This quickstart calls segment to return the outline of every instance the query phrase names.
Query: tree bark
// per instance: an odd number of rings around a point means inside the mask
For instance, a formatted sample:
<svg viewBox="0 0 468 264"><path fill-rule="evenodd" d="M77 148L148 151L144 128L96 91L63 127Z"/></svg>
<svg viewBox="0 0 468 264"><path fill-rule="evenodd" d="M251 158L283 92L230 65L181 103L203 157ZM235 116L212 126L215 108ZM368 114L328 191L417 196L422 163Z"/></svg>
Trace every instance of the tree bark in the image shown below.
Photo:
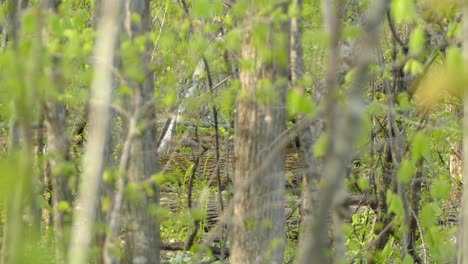
<svg viewBox="0 0 468 264"><path fill-rule="evenodd" d="M3 213L4 219L0 257L0 263L20 263L24 261L24 256L27 242L36 240L35 234L31 234L30 240L25 240L25 235L36 227L35 206L34 194L35 178L33 177L32 136L32 131L30 125L32 119L31 108L34 104L33 100L34 96L32 86L37 79L40 71L39 62L35 61L29 71L23 68L20 61L14 61L14 73L19 80L14 87L9 87L13 92L14 96L11 105L12 112L10 118L8 145L8 157L13 164L16 174L11 186L3 193L4 197ZM6 48L9 41L13 42L13 52L20 58L20 51L18 47L19 37L18 35L20 16L21 11L27 6L28 1L22 1L6 0L6 7L4 35L4 47ZM24 220L24 216L31 218L32 229L30 229ZM29 79L22 78L25 74L30 74ZM35 48L41 45L36 43ZM4 175L4 177L12 177L9 175Z"/></svg>
<svg viewBox="0 0 468 264"><path fill-rule="evenodd" d="M43 103L42 108L45 120L47 143L46 150L48 154L47 176L51 183L52 189L52 211L54 230L55 256L55 262L60 263L65 261L65 254L67 247L68 239L65 235L65 227L69 222L64 220L66 212L60 210L60 203L67 202L71 209L72 203L72 198L69 186L69 175L65 175L62 167L65 162L69 161L69 144L67 136L66 107L64 103L52 98ZM60 69L59 58L52 58L54 67L50 77L59 95L64 92L64 86L62 73ZM44 0L42 4L46 12L49 10L56 12L57 8L61 1Z"/></svg>
<svg viewBox="0 0 468 264"><path fill-rule="evenodd" d="M70 207L72 206L72 199L68 182L69 175L65 175L61 167L69 159L68 155L69 147L66 128L66 110L64 104L56 101L50 101L44 105L44 113L46 117L47 139L48 165L48 177L51 181L52 191L53 221L55 240L55 254L56 262L60 263L65 261L65 257L66 247L68 240L65 236L64 228L67 224L65 217L66 212L60 210L60 203L67 202Z"/></svg>
<svg viewBox="0 0 468 264"><path fill-rule="evenodd" d="M129 152L128 175L128 185L136 187L126 198L127 227L126 232L126 254L130 263L159 263L160 254L159 243L160 230L158 216L149 214L149 208L156 206L159 202L159 187L155 185L143 186L144 182L151 178L159 169L159 162L157 150L157 135L155 106L151 103L154 98L154 80L153 75L148 68L151 58L150 54L151 50L148 44L142 58L142 69L146 77L141 83L133 82L133 96L130 101L134 111L132 117L138 124L145 122L146 126L138 131L138 135L130 146ZM146 33L151 29L151 19L150 0L138 1L125 0L126 21L133 21L125 25L126 32L129 38L133 39ZM137 14L141 17L139 22L135 24L132 14Z"/></svg>
<svg viewBox="0 0 468 264"><path fill-rule="evenodd" d="M334 76L338 73L338 60L331 63L327 78L327 89L325 110L329 136L333 141L328 142L328 151L325 162L323 174L327 176L321 182L316 205L314 209L309 229L304 231L303 238L299 246L298 263L310 263L311 259L315 263L331 263L331 253L328 243L328 229L329 213L332 212L333 220L334 247L335 251L333 263L342 263L345 259L343 235L341 230L346 194L344 190L344 181L347 167L353 155L354 144L360 132L360 120L364 105L363 99L365 82L371 53L369 51L376 47L382 19L388 7L389 1L384 0L376 3L375 9L370 11L363 25L365 33L358 43L359 51L355 54L354 63L356 70L351 86L347 92L347 102L337 104L338 98L337 81ZM331 4L324 1L325 16L336 16L334 8L344 4L340 3ZM330 19L327 32L335 34L338 27L336 19ZM338 49L331 46L329 55L337 57ZM331 40L332 45L337 45L336 41Z"/></svg>
<svg viewBox="0 0 468 264"><path fill-rule="evenodd" d="M281 147L279 151L270 151L276 140L285 129L286 119L285 106L288 70L287 63L289 55L285 54L270 58L266 58L259 54L258 46L259 37L253 29L256 25L249 25L242 38L242 59L249 63L252 67L241 67L240 78L242 86L241 95L238 106L238 118L236 126L235 153L235 165L232 230L231 235L230 259L231 263L283 263L284 245L284 189L285 185L284 172L284 162L285 148ZM288 51L288 26L282 23L265 22L264 26L268 28L269 41L262 43L268 50ZM266 80L272 81L269 97L263 99L258 97L259 88L268 89L262 84ZM280 26L281 30L275 30L275 26ZM270 155L271 162L267 161Z"/></svg>
<svg viewBox="0 0 468 264"><path fill-rule="evenodd" d="M463 158L463 187L462 204L461 223L459 226L459 233L460 241L458 251L458 263L468 264L468 258L466 254L468 254L468 230L467 226L468 218L468 154L468 93L465 89L463 97L464 112L463 125L463 151L465 154ZM463 10L463 35L464 39L463 46L463 53L465 65L465 69L468 62L468 6L465 6Z"/></svg>
<svg viewBox="0 0 468 264"><path fill-rule="evenodd" d="M84 159L84 165L79 192L78 203L81 208L74 215L71 240L68 257L68 263L77 264L87 263L90 242L92 237L92 230L97 207L97 201L99 197L99 188L104 165L104 161L105 145L110 134L109 129L111 117L112 83L112 72L117 41L118 31L118 20L121 1L103 0L103 10L98 29L99 34L96 43L94 53L97 58L95 62L95 73L91 90L90 108L89 117L89 134L87 147Z"/></svg>

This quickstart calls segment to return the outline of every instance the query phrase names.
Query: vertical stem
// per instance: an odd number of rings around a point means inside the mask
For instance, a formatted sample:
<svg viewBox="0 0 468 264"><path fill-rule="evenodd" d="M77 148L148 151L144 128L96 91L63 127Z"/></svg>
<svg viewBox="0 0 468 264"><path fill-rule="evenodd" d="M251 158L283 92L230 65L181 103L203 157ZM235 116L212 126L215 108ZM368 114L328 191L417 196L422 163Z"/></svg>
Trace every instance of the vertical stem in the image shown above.
<svg viewBox="0 0 468 264"><path fill-rule="evenodd" d="M463 119L463 153L466 153L463 157L463 162L464 166L463 173L463 184L462 217L461 225L459 227L459 231L461 235L461 243L458 254L459 263L468 264L468 256L465 254L468 254L468 230L467 226L468 216L468 151L468 91L465 86L463 97L464 116ZM464 40L463 45L463 52L465 65L464 71L466 72L468 65L468 7L464 7L463 12L463 26L464 24L463 33Z"/></svg>
<svg viewBox="0 0 468 264"><path fill-rule="evenodd" d="M112 74L114 55L117 43L118 21L121 1L103 0L102 5L103 8L102 17L99 22L98 32L99 32L94 52L96 58L95 65L95 73L91 91L91 101L89 121L90 130L86 153L84 159L84 166L79 189L78 203L81 208L74 216L72 230L72 238L69 249L68 263L75 264L82 264L88 262L89 245L92 237L93 224L96 212L99 187L104 164L105 143L110 135L109 130L111 116Z"/></svg>

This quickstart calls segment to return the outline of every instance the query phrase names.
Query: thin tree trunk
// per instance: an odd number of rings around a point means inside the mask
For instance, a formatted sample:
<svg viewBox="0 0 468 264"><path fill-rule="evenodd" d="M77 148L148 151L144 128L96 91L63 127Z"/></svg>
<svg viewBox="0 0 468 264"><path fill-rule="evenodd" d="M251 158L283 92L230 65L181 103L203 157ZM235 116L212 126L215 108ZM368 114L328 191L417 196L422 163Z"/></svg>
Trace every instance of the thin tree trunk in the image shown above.
<svg viewBox="0 0 468 264"><path fill-rule="evenodd" d="M114 188L114 182L103 181L100 187L99 194L101 195L98 200L98 206L96 220L98 226L103 227L98 229L95 234L96 246L100 252L95 257L95 262L100 263L108 263L111 255L110 250L110 242L115 238L113 232L109 232L106 225L109 223L113 208L107 208L103 201L107 200L114 201L119 194L120 188ZM114 126L116 115L114 111L112 111L110 121L111 124L109 129L110 135L105 143L104 156L104 173L113 173L113 169L117 166L114 164L113 151L115 150L119 140L114 138L115 127ZM94 28L98 28L102 14L102 0L95 1L93 17ZM113 71L112 80L111 97L114 98L117 85L118 85L118 80ZM114 54L114 65L119 65L117 54ZM116 50L119 50L120 43L116 43ZM121 134L117 132L115 136L120 138ZM122 21L119 21L119 27L122 27ZM111 206L116 206L113 202ZM118 211L120 217L121 210Z"/></svg>
<svg viewBox="0 0 468 264"><path fill-rule="evenodd" d="M323 132L325 125L323 121L315 121L313 126L306 128L302 136L302 142L304 142L304 155L306 167L304 186L305 186L304 193L302 219L303 232L300 236L300 240L299 245L305 245L312 242L310 237L313 236L314 223L313 204L318 208L321 206L317 203L319 197L315 197L314 192L315 182L319 181L323 172L324 162L313 157L312 147L314 143ZM340 22L342 3L330 1L322 1L322 5L324 17L324 23L326 30L330 37L329 58L327 76L325 84L315 90L315 103L318 104L324 99L328 99L326 114L327 116L326 120L330 126L333 119L334 110L330 101L334 101L333 96L338 85L339 56L340 57L338 40L340 32ZM309 248L300 246L297 254L298 263L306 263L310 257L306 252L312 253ZM321 243L324 249L329 243L328 234L320 238L317 242ZM327 221L329 212L326 212L324 216L322 230L328 232L329 226ZM325 263L325 258L319 258L319 260ZM318 256L318 251L314 254Z"/></svg>
<svg viewBox="0 0 468 264"><path fill-rule="evenodd" d="M468 254L468 228L466 228L468 225L468 154L467 156L468 150L468 92L465 90L463 97L464 112L463 123L463 151L465 154L463 158L463 186L461 222L459 226L459 233L460 241L458 255L458 263L467 264L468 262L468 258L466 254ZM463 33L464 40L463 45L463 52L465 63L465 70L468 63L468 8L466 5L463 10L463 26L464 24Z"/></svg>
<svg viewBox="0 0 468 264"><path fill-rule="evenodd" d="M71 208L72 200L71 192L68 183L69 175L64 174L63 169L59 169L69 160L69 144L67 136L66 107L63 103L55 99L50 99L41 106L45 117L45 122L47 133L47 141L48 165L47 178L50 179L52 190L52 211L54 230L55 254L55 259L56 263L61 263L65 261L65 255L68 243L68 237L65 236L65 227L69 224L65 219L66 212L60 210L61 203L66 202ZM52 58L54 68L51 78L59 94L63 93L64 89L63 77L60 68L60 63L58 58ZM56 12L60 1L44 0L43 4L45 11L49 10Z"/></svg>
<svg viewBox="0 0 468 264"><path fill-rule="evenodd" d="M14 61L13 65L18 82L15 87L9 87L14 89L14 97L11 105L12 113L10 119L8 146L8 153L10 158L14 165L16 175L12 183L7 192L0 194L5 195L4 206L4 222L2 236L2 246L0 258L0 263L20 263L25 261L24 258L26 253L27 245L32 245L36 239L36 234L31 232L38 226L39 217L35 217L36 209L35 203L34 188L35 185L33 173L33 148L32 130L30 125L32 119L31 110L33 106L34 91L33 86L37 80L40 72L39 61L35 61L29 71L22 66L20 61ZM28 1L20 1L6 0L5 39L4 45L6 49L7 42L11 41L13 44L13 52L20 58L20 52L18 46L19 38L18 33L21 10L27 6ZM24 216L30 217L32 226L30 227L23 221ZM27 80L22 77L28 73L29 77ZM25 240L26 234L30 234L30 238ZM35 43L34 48L36 49L40 44ZM11 177L11 175L5 175L5 177Z"/></svg>
<svg viewBox="0 0 468 264"><path fill-rule="evenodd" d="M307 230L311 227L304 226L311 223L313 207L315 183L319 181L323 167L323 160L314 157L313 152L313 145L322 133L324 129L324 122L319 118L313 121L313 125L305 126L299 133L300 149L303 155L304 164L302 184L304 189L301 210L301 222L302 230ZM291 18L290 47L291 73L291 84L298 93L302 94L306 93L304 88L299 85L303 77L304 69L302 39L303 27L302 23L303 19L301 13ZM319 105L323 97L323 85L321 85L313 90L313 100L316 105ZM303 0L293 0L293 4L301 11L303 7ZM298 116L299 123L307 120L307 116ZM300 242L304 237L303 232L300 236Z"/></svg>
<svg viewBox="0 0 468 264"><path fill-rule="evenodd" d="M285 186L284 175L284 166L285 148L273 153L269 151L281 133L285 130L286 118L285 106L288 68L287 63L289 56L285 53L269 60L260 56L255 43L258 37L253 30L256 25L249 25L242 39L242 59L252 64L254 68L241 68L240 78L242 85L242 96L238 105L238 117L236 129L235 150L235 166L233 208L233 213L230 254L230 262L234 264L241 263L283 263L284 245L284 191ZM274 29L274 23L262 25L268 28L270 42L264 43L265 49L287 51L289 46L287 38L288 26L284 24L281 25L283 33ZM272 84L272 88L269 92L271 97L261 101L257 96L259 83L268 79ZM271 163L265 164L268 155L272 156Z"/></svg>
<svg viewBox="0 0 468 264"><path fill-rule="evenodd" d="M99 188L104 162L105 145L110 134L111 108L110 108L112 92L112 72L117 41L118 31L118 20L121 1L103 0L103 10L98 29L98 35L94 53L96 57L95 66L95 73L91 91L91 100L89 116L89 136L84 161L84 165L79 192L78 203L81 208L74 215L72 231L72 238L69 249L68 263L75 264L87 263L90 243L92 236L92 229L96 213Z"/></svg>
<svg viewBox="0 0 468 264"><path fill-rule="evenodd" d="M132 119L135 119L137 124L143 121L147 124L139 133L140 135L134 139L129 151L128 178L128 184L137 188L133 190L134 193L127 195L126 210L127 217L126 242L125 246L128 259L131 263L159 263L160 259L159 248L159 237L160 235L159 220L157 216L148 213L150 207L159 204L159 187L155 185L151 185L146 188L142 184L159 171L159 162L157 150L157 134L155 121L156 117L154 104L150 102L154 99L154 79L148 68L151 60L150 47L147 42L145 51L141 59L146 78L142 83L133 83L133 95L132 99L133 114ZM125 0L125 5L126 21L133 21L126 24L126 31L129 38L133 39L146 33L151 29L151 19L150 0L138 1ZM136 24L133 18L133 14L138 14L141 20Z"/></svg>
<svg viewBox="0 0 468 264"><path fill-rule="evenodd" d="M328 176L322 180L316 205L314 211L310 230L304 230L304 238L299 246L298 263L308 263L312 260L316 263L331 263L330 256L331 252L327 243L328 239L328 224L328 217L331 207L334 224L333 228L335 252L334 263L341 263L345 261L343 236L341 229L344 215L343 210L345 193L343 185L347 167L353 155L354 144L360 132L360 120L364 105L363 99L364 89L370 57L370 51L376 47L380 29L380 25L390 2L384 0L377 3L375 9L370 11L364 25L365 34L359 43L360 50L355 56L356 71L351 86L348 91L348 101L342 105L336 104L337 94L336 86L337 82L332 79L338 68L331 68L327 76L329 83L327 88L332 90L327 91L326 106L329 138L334 140L329 142L329 152L326 158L323 174ZM336 33L338 28L336 20L330 20L328 32ZM324 7L330 6L324 11L333 17L333 5L324 1ZM332 47L331 52L339 52ZM343 5L343 3L335 3L335 5ZM330 54L330 56L337 56L337 54Z"/></svg>
<svg viewBox="0 0 468 264"><path fill-rule="evenodd" d="M48 167L48 177L51 181L52 191L52 212L54 228L55 242L55 254L56 262L60 263L65 261L65 257L66 247L68 240L65 236L65 228L68 223L64 220L66 212L60 210L61 203L67 202L71 208L72 199L70 189L68 183L68 175L64 175L63 170L60 169L68 159L69 143L67 138L66 123L66 110L64 104L56 101L50 101L44 105L44 113L46 117L47 137Z"/></svg>

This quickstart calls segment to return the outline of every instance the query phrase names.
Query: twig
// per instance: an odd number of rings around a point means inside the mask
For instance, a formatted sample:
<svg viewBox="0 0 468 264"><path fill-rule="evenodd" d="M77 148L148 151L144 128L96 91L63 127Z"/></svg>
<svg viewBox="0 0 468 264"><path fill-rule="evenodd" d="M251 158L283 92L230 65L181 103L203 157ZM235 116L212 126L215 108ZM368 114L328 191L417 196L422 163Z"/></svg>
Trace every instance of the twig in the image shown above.
<svg viewBox="0 0 468 264"><path fill-rule="evenodd" d="M215 104L213 104L212 109L214 121L215 137L215 141L216 161L218 165L220 160L219 145L219 138L218 117L218 111ZM203 56L202 59L204 63L206 72L207 74L208 83L212 97L214 98L215 94L214 95L213 84L209 65L205 56ZM223 201L221 193L221 185L220 170L220 166L217 166L216 171L217 183L219 204L222 212L224 209Z"/></svg>
<svg viewBox="0 0 468 264"><path fill-rule="evenodd" d="M397 42L402 48L405 54L409 51L408 50L407 44L402 41L398 34L396 30L395 25L392 18L389 9L386 13L387 19L392 35Z"/></svg>
<svg viewBox="0 0 468 264"><path fill-rule="evenodd" d="M208 149L202 148L201 143L199 145L199 152L194 164L189 180L187 189L187 204L188 210L192 210L192 198L193 182L202 156L207 150ZM184 251L188 251L193 244L194 241L199 229L200 225L200 220L198 219L194 219L194 230L188 236L184 246ZM198 138L197 126L196 128L195 126L196 136ZM201 141L199 139L198 141L199 143Z"/></svg>
<svg viewBox="0 0 468 264"><path fill-rule="evenodd" d="M422 246L423 253L424 257L424 262L422 263L427 263L427 255L426 244L424 240L424 236L422 231L420 223L417 216L412 208L410 208L411 213L412 213L417 225L418 229L420 233L420 235Z"/></svg>
<svg viewBox="0 0 468 264"><path fill-rule="evenodd" d="M133 140L137 134L136 129L136 123L135 119L131 119L129 123L129 129L123 148L121 156L116 185L116 190L113 201L113 207L110 216L109 232L105 238L104 247L104 253L103 253L106 263L111 263L114 258L111 253L111 245L113 238L114 240L115 235L119 233L120 223L120 215L124 197L124 191L126 183L125 178L125 173L127 169L130 157L130 151Z"/></svg>
<svg viewBox="0 0 468 264"><path fill-rule="evenodd" d="M355 261L358 257L360 255L364 252L368 250L372 247L373 247L375 243L381 239L387 232L389 230L393 223L394 219L392 219L378 235L375 239L370 242L367 246L363 248L358 252L355 255L349 262L350 263L355 263Z"/></svg>

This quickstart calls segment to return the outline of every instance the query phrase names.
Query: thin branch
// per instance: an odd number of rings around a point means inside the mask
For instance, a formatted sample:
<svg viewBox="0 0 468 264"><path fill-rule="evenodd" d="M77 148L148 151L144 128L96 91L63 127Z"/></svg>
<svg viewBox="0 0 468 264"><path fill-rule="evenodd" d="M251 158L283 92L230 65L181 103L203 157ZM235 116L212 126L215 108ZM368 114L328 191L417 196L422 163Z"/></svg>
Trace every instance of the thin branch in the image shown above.
<svg viewBox="0 0 468 264"><path fill-rule="evenodd" d="M393 223L394 219L393 219L384 227L386 228L382 229L375 239L374 239L365 247L355 254L353 258L348 262L351 263L355 263L355 261L363 252L367 251L372 247L373 247L375 243L381 239L387 232L391 227Z"/></svg>
<svg viewBox="0 0 468 264"><path fill-rule="evenodd" d="M218 199L220 211L223 212L224 210L224 206L221 188L221 182L220 169L219 162L220 164L219 137L218 115L218 111L215 104L213 103L212 109L214 121L215 137L215 146L216 164L217 162L216 171L217 185L218 195ZM213 100L215 96L211 73L210 71L210 67L205 56L203 55L202 59L204 63L208 81L210 92ZM221 250L221 259L224 259L224 250ZM223 229L221 235L222 238L224 234Z"/></svg>
<svg viewBox="0 0 468 264"><path fill-rule="evenodd" d="M91 97L90 101L91 105L89 116L90 122L90 131L82 176L82 181L79 190L79 195L78 202L81 206L81 210L77 211L73 219L71 241L69 249L68 263L75 264L79 264L86 263L88 259L89 245L92 238L92 229L94 220L96 213L99 188L101 176L103 169L103 159L105 144L109 135L109 131L111 117L112 75L112 68L117 44L118 26L118 20L120 9L121 1L103 0L102 17L99 22L98 32L99 32L94 51L94 56L102 59L95 61L95 73L91 91Z"/></svg>
<svg viewBox="0 0 468 264"><path fill-rule="evenodd" d="M192 199L193 183L198 167L199 167L201 158L203 155L207 150L201 146L201 143L199 143L199 148L197 157L194 163L194 166L191 173L188 184L187 189L187 207L189 211L192 209ZM200 220L197 218L193 220L194 229L188 236L184 246L184 250L186 251L190 250L191 245L192 246L199 229L200 225ZM195 129L196 136L198 139L198 131L196 126Z"/></svg>
<svg viewBox="0 0 468 264"><path fill-rule="evenodd" d="M407 44L402 41L398 34L396 30L395 25L390 13L390 11L389 9L386 13L387 19L392 35L397 42L401 47L403 50L405 55L408 51L408 49Z"/></svg>
<svg viewBox="0 0 468 264"><path fill-rule="evenodd" d="M162 34L162 30L165 23L166 18L167 10L168 9L164 8L164 13L163 18L160 24L159 30L159 34L154 44L153 52L151 56L151 62L155 61L154 60L154 54L156 54L156 52L159 42L160 38ZM162 8L160 11L161 12ZM158 15L159 17L159 12Z"/></svg>
<svg viewBox="0 0 468 264"><path fill-rule="evenodd" d="M427 253L426 244L424 240L424 236L422 230L419 220L417 216L412 208L410 208L411 213L412 213L415 220L417 224L418 230L420 234L420 236L424 258L424 262L422 263L428 263L427 260Z"/></svg>
<svg viewBox="0 0 468 264"><path fill-rule="evenodd" d="M216 160L216 161L219 165L220 158L219 143L219 137L218 116L218 111L215 104L213 104L212 109L214 121L215 137ZM212 97L214 98L215 94L214 93L213 84L210 69L210 67L205 56L203 56L202 59L205 66L205 70L207 74L208 83ZM219 204L222 212L224 209L223 201L221 193L221 184L220 169L218 165L216 171L217 183Z"/></svg>
<svg viewBox="0 0 468 264"><path fill-rule="evenodd" d="M133 140L137 135L136 123L135 119L130 119L126 140L125 140L120 160L117 181L115 186L116 190L113 201L113 207L110 216L109 232L105 238L104 247L104 251L103 255L106 263L113 263L112 260L116 258L111 254L112 248L112 243L116 236L119 232L120 224L121 212L124 196L124 189L126 184L125 177L125 172L127 171L128 165L130 158L130 151Z"/></svg>

